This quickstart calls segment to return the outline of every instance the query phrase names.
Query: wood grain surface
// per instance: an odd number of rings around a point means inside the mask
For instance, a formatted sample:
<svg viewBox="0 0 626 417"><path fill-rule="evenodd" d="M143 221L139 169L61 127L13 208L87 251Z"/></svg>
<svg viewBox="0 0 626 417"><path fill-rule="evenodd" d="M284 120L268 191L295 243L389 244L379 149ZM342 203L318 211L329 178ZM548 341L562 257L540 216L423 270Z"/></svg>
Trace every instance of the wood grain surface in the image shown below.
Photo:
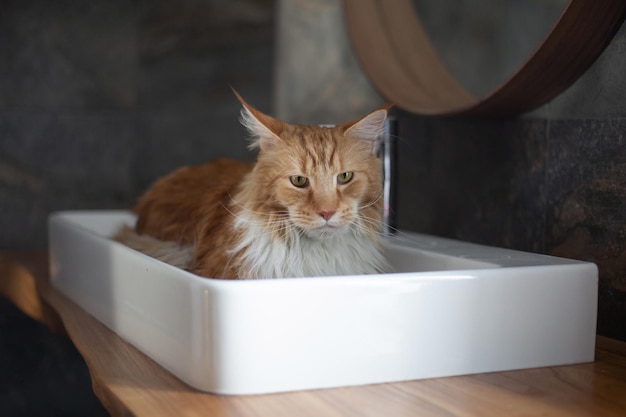
<svg viewBox="0 0 626 417"><path fill-rule="evenodd" d="M404 382L253 396L223 396L204 393L190 388L123 340L49 285L47 271L47 256L45 252L5 252L0 252L0 287L4 296L10 299L23 310L39 311L32 316L54 326L61 323L90 368L95 393L113 416L290 416L346 416L350 417L387 416L434 416L459 417L482 416L623 416L626 409L626 343L601 337L597 339L596 359L594 363ZM30 303L41 306L34 310ZM52 313L52 319L43 317Z"/></svg>

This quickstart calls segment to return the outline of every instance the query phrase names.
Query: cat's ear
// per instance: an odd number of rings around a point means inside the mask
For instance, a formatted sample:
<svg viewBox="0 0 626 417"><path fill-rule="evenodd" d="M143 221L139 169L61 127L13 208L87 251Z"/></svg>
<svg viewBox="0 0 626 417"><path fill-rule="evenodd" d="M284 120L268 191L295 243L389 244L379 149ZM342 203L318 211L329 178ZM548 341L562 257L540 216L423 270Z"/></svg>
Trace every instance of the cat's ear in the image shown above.
<svg viewBox="0 0 626 417"><path fill-rule="evenodd" d="M248 130L252 137L252 141L249 145L250 149L258 149L265 150L270 148L281 140L279 136L285 125L279 120L268 116L246 103L240 95L233 89L234 94L242 105L241 115L240 120L243 126Z"/></svg>
<svg viewBox="0 0 626 417"><path fill-rule="evenodd" d="M370 113L366 116L359 120L347 123L344 127L344 135L347 136L370 143L371 143L373 150L377 140L383 132L385 121L387 117L389 106L385 106Z"/></svg>

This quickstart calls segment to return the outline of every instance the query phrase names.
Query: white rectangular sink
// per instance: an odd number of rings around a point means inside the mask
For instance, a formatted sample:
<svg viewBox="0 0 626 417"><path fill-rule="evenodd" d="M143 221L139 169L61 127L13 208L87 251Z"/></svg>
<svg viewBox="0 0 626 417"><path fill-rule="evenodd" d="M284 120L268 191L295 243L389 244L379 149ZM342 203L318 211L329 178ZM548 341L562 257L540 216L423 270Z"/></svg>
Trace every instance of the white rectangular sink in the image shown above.
<svg viewBox="0 0 626 417"><path fill-rule="evenodd" d="M153 259L109 239L122 223L133 224L135 218L126 211L57 212L49 217L52 284L104 324L189 385L200 390L223 394L252 394L376 383L587 362L594 360L597 300L597 269L594 264L409 233L385 239L385 253L395 273L377 275L232 281L202 278Z"/></svg>

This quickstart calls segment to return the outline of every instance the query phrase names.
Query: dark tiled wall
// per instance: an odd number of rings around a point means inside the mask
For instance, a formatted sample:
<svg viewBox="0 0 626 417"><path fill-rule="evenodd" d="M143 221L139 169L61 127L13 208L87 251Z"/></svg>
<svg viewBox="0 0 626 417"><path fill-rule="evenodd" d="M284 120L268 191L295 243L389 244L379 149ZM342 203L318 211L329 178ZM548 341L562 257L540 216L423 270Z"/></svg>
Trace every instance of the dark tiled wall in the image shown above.
<svg viewBox="0 0 626 417"><path fill-rule="evenodd" d="M238 122L239 107L230 90L230 84L239 90L249 102L267 111L270 107L273 51L273 0L192 1L112 0L75 1L7 0L0 7L0 248L36 247L46 245L46 217L50 211L62 209L107 208L127 207L150 181L176 167L222 156L250 159L254 156L246 151L245 134Z"/></svg>
<svg viewBox="0 0 626 417"><path fill-rule="evenodd" d="M567 91L550 103L527 115L509 119L464 119L424 118L401 113L399 152L399 194L398 219L400 227L465 240L592 261L598 265L600 275L598 333L626 340L626 77L622 76L626 63L626 26L624 26L603 54L583 77Z"/></svg>
<svg viewBox="0 0 626 417"><path fill-rule="evenodd" d="M529 120L519 119L484 121L465 119L429 119L406 116L400 124L399 163L399 223L401 227L444 236L539 252L544 251L545 209L546 193L544 188L546 144L546 122L542 120Z"/></svg>

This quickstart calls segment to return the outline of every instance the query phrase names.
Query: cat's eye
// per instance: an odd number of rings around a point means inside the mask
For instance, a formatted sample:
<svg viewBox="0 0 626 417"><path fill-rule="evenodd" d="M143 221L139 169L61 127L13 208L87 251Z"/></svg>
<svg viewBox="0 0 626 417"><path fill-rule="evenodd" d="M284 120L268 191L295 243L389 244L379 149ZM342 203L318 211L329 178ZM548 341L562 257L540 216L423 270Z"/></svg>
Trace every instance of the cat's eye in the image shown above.
<svg viewBox="0 0 626 417"><path fill-rule="evenodd" d="M303 176L295 175L290 177L290 180L293 185L300 188L306 187L309 183L308 178Z"/></svg>
<svg viewBox="0 0 626 417"><path fill-rule="evenodd" d="M345 184L349 182L350 182L353 177L353 172L351 171L346 171L348 172L344 172L337 175L337 180L338 184Z"/></svg>

